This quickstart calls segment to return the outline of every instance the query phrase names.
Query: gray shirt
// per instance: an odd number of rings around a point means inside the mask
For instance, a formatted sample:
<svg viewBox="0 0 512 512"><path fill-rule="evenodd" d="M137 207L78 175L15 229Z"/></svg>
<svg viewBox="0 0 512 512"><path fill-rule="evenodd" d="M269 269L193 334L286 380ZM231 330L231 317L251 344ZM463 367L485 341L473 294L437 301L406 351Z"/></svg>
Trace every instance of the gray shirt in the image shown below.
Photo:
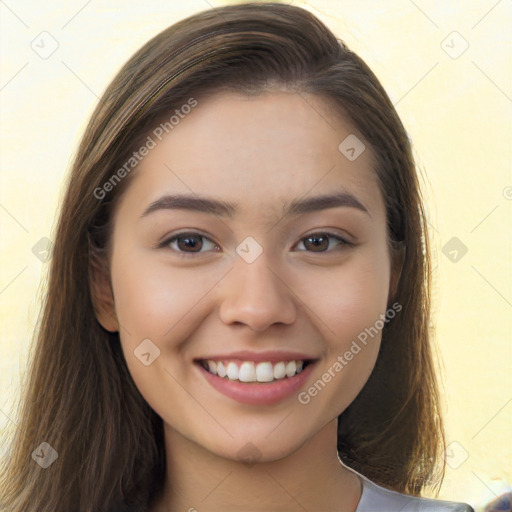
<svg viewBox="0 0 512 512"><path fill-rule="evenodd" d="M362 496L355 512L462 512L474 512L474 509L467 504L458 502L444 501L432 499L415 497L411 496L387 489L375 483L351 468L348 468L361 478L363 486Z"/></svg>

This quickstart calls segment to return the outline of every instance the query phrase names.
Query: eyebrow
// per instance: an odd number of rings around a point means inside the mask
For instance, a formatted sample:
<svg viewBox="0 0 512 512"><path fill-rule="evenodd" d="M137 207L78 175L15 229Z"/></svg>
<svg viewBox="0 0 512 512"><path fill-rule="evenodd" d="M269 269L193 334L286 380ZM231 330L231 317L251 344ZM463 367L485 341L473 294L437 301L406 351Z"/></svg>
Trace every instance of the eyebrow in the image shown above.
<svg viewBox="0 0 512 512"><path fill-rule="evenodd" d="M156 211L181 209L213 214L217 216L228 217L232 218L236 213L239 207L239 203L231 203L215 199L193 195L178 194L176 195L165 195L151 203L142 214L141 219ZM320 210L337 207L349 207L354 208L366 213L370 216L368 209L353 195L347 192L339 192L339 193L323 195L301 199L293 200L285 209L284 214L284 218Z"/></svg>

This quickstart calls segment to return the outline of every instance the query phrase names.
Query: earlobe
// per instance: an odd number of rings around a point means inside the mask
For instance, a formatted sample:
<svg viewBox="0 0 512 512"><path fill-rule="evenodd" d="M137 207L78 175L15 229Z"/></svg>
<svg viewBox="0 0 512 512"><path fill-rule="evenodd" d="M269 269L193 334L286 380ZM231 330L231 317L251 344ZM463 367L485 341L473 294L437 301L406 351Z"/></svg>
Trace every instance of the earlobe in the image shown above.
<svg viewBox="0 0 512 512"><path fill-rule="evenodd" d="M392 258L391 273L390 278L388 300L388 305L392 303L395 299L396 293L397 295L398 286L402 272L405 259L406 251L406 247L404 242L400 242L394 245L392 251Z"/></svg>
<svg viewBox="0 0 512 512"><path fill-rule="evenodd" d="M99 257L96 253L89 251L89 283L92 302L96 317L101 326L108 331L113 333L119 331L119 326L115 312L115 304L108 271L105 261Z"/></svg>

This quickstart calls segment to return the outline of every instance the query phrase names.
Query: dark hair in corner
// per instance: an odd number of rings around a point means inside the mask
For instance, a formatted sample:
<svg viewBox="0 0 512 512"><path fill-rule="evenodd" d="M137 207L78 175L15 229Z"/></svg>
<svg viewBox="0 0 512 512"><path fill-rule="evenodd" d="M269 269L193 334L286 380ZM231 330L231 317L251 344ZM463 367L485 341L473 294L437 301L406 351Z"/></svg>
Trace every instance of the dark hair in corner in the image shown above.
<svg viewBox="0 0 512 512"><path fill-rule="evenodd" d="M338 451L343 462L381 485L418 496L425 486L439 486L444 476L444 437L436 378L429 339L431 267L425 217L417 175L408 136L387 94L369 67L312 14L301 8L275 3L252 3L207 10L176 23L149 41L125 64L104 93L88 125L71 168L55 234L46 295L31 357L19 413L19 424L1 474L3 505L8 512L56 511L142 510L164 482L165 462L162 421L141 396L130 375L121 350L118 333L106 332L96 320L89 279L93 264L109 268L111 212L131 178L130 174L99 201L94 192L106 183L161 120L192 97L201 99L222 89L253 94L281 86L297 92L314 93L333 102L361 133L375 157L375 171L386 206L388 234L391 249L401 243L406 249L401 277L394 298L402 307L397 319L384 326L380 351L374 370L361 392L338 419ZM58 460L44 471L29 455L44 440L58 452Z"/></svg>

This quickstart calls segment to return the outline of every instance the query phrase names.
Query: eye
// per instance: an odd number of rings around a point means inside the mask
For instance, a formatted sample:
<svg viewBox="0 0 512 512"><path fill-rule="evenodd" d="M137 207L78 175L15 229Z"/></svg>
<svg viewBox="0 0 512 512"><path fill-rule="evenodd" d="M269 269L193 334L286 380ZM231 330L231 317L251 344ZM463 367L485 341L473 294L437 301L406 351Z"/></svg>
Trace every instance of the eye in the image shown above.
<svg viewBox="0 0 512 512"><path fill-rule="evenodd" d="M206 236L196 232L186 232L177 234L164 240L158 247L170 249L180 255L185 257L210 251L211 250L216 251L220 250L219 246ZM306 251L319 253L324 252L333 252L332 248L338 246L354 246L354 244L339 236L332 233L324 232L316 232L308 235L300 240L295 249L302 244Z"/></svg>
<svg viewBox="0 0 512 512"><path fill-rule="evenodd" d="M182 255L191 255L202 252L201 249L206 248L207 251L219 247L207 237L199 233L191 232L186 233L180 233L164 240L159 246L161 248L168 248Z"/></svg>
<svg viewBox="0 0 512 512"><path fill-rule="evenodd" d="M301 244L305 247L308 252L333 252L327 250L334 244L329 241L333 239L337 242L334 245L335 246L354 246L354 244L335 234L326 232L316 232L308 235L302 239L296 247ZM309 251L308 247L313 250Z"/></svg>

